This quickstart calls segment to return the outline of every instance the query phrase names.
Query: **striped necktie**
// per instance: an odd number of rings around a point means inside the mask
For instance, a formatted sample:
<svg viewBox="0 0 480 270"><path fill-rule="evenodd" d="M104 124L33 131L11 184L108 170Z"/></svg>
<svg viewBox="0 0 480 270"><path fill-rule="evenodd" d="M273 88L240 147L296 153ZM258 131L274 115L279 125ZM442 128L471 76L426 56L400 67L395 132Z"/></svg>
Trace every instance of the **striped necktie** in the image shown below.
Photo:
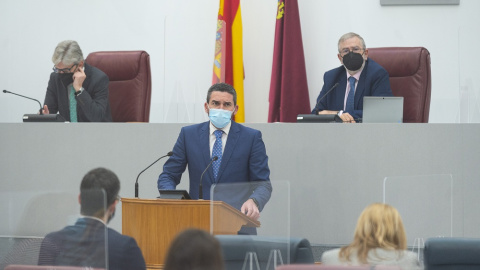
<svg viewBox="0 0 480 270"><path fill-rule="evenodd" d="M213 169L215 182L217 179L217 177L222 158L222 137L223 131L221 130L215 130L214 133L216 140L215 140L212 152L212 158L216 156L219 158L217 160L213 162Z"/></svg>
<svg viewBox="0 0 480 270"><path fill-rule="evenodd" d="M345 110L345 112L347 112L353 116L354 108L354 102L355 90L355 86L356 78L355 78L351 76L351 77L348 78L349 82L350 88L347 98Z"/></svg>

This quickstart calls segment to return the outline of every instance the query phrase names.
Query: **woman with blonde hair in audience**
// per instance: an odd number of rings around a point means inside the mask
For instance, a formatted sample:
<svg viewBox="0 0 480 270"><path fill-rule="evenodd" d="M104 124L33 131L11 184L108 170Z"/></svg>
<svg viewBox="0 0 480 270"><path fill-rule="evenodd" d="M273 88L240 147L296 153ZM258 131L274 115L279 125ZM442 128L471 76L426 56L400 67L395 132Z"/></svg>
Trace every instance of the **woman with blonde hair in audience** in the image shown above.
<svg viewBox="0 0 480 270"><path fill-rule="evenodd" d="M400 215L396 209L390 205L379 203L374 203L365 208L358 219L353 241L347 246L325 252L322 256L322 264L327 265L394 265L399 266L403 269L421 269L416 253L407 251L407 243L405 229Z"/></svg>

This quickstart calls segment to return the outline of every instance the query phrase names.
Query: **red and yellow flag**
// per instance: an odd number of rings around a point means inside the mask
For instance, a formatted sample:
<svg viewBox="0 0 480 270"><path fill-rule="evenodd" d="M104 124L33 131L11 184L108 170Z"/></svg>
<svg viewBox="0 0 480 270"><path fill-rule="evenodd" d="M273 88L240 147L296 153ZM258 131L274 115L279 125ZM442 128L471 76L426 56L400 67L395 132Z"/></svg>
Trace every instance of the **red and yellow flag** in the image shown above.
<svg viewBox="0 0 480 270"><path fill-rule="evenodd" d="M240 0L220 0L220 5L218 14L216 40L213 78L212 83L224 82L233 86L237 93L237 103L239 107L238 111L235 117L235 121L242 123L245 121L244 106L244 90L243 83L244 79L243 52L242 21L241 17Z"/></svg>

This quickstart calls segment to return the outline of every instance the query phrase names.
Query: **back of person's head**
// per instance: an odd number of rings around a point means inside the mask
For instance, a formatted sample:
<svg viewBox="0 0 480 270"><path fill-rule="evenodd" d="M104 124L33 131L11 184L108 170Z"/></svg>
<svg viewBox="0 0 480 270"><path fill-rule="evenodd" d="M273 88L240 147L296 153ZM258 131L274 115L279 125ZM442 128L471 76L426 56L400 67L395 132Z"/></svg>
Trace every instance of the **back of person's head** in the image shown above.
<svg viewBox="0 0 480 270"><path fill-rule="evenodd" d="M223 270L224 268L223 257L220 245L217 239L205 231L198 229L188 229L178 234L170 246L167 255L164 270Z"/></svg>
<svg viewBox="0 0 480 270"><path fill-rule="evenodd" d="M80 187L80 193L81 215L92 216L100 218L104 217L106 208L110 206L117 200L120 187L120 182L115 173L105 168L97 168L88 172L83 178Z"/></svg>
<svg viewBox="0 0 480 270"><path fill-rule="evenodd" d="M84 60L83 54L81 49L79 45L76 41L70 40L66 40L59 43L55 49L54 53L52 57L52 62L56 65L61 62L65 65L70 66L68 65L78 64Z"/></svg>
<svg viewBox="0 0 480 270"><path fill-rule="evenodd" d="M211 102L210 101L211 93L214 91L225 92L231 94L233 97L233 101L235 106L237 103L237 95L235 90L234 87L229 84L225 83L216 83L210 87L207 93L207 103Z"/></svg>
<svg viewBox="0 0 480 270"><path fill-rule="evenodd" d="M405 250L407 247L406 235L402 219L398 211L393 207L387 204L379 203L374 203L365 208L358 219L354 235L354 240L350 245L341 249L340 257L348 260L352 252L357 252L358 258L362 263L367 263L368 252L372 249L379 248L387 250Z"/></svg>

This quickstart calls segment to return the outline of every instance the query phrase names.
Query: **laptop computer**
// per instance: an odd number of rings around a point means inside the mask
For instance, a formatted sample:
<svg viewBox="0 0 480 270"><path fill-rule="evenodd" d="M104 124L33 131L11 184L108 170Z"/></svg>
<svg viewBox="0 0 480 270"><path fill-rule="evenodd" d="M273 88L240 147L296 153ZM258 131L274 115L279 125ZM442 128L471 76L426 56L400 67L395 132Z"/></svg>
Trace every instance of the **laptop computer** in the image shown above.
<svg viewBox="0 0 480 270"><path fill-rule="evenodd" d="M363 104L363 114L362 123L403 123L403 113L404 97L383 97L365 96Z"/></svg>

